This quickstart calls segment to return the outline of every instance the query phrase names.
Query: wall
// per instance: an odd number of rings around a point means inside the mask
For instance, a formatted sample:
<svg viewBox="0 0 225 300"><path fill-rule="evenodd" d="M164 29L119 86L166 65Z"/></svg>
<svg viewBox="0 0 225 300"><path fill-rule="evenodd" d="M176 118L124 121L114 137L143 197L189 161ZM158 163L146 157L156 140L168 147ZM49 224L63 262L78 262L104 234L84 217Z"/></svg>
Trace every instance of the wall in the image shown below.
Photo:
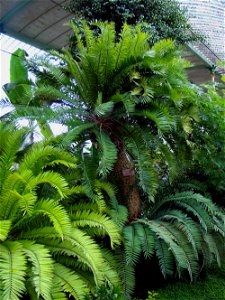
<svg viewBox="0 0 225 300"><path fill-rule="evenodd" d="M191 23L193 28L201 33L206 37L205 42L214 53L221 59L225 59L225 0L179 0L181 6L186 8L190 23ZM210 57L210 51L205 48L200 46L199 50L203 52L208 58L212 60L212 57Z"/></svg>

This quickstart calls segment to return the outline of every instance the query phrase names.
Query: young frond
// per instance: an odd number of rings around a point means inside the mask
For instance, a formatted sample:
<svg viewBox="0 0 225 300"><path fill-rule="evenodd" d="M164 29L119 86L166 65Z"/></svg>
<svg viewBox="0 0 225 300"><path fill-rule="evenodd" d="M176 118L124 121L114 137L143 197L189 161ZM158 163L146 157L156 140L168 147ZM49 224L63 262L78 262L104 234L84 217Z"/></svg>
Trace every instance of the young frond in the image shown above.
<svg viewBox="0 0 225 300"><path fill-rule="evenodd" d="M42 297L47 300L51 299L50 294L52 287L52 283L54 266L53 261L50 254L48 249L47 249L42 245L38 244L34 244L34 242L28 241L22 241L20 242L23 247L25 253L32 266L31 271L30 279L37 295Z"/></svg>
<svg viewBox="0 0 225 300"><path fill-rule="evenodd" d="M5 244L0 244L0 277L3 287L2 300L19 300L22 295L25 291L25 287L26 265L26 260L25 255L23 251L22 245L18 242L14 241L13 242L7 241L3 243Z"/></svg>

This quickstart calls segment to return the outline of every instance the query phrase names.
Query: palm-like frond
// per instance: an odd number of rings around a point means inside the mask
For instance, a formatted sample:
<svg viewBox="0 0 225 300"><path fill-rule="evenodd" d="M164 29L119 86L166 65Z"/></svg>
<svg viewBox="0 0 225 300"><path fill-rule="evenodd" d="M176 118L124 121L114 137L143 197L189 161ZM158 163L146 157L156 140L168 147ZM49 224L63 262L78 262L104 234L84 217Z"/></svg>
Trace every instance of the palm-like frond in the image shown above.
<svg viewBox="0 0 225 300"><path fill-rule="evenodd" d="M54 264L49 251L42 245L34 244L34 242L28 241L20 241L21 245L23 246L23 250L28 258L28 262L29 260L31 264L32 265L30 275L30 279L37 295L42 297L47 300L47 299L51 299L50 294L52 286L53 272L54 268Z"/></svg>
<svg viewBox="0 0 225 300"><path fill-rule="evenodd" d="M3 294L2 292L3 299L14 300L19 300L21 295L25 292L25 287L26 265L26 261L22 246L19 242L14 242L6 241L5 243L0 245L0 277L2 282L3 288Z"/></svg>
<svg viewBox="0 0 225 300"><path fill-rule="evenodd" d="M145 144L145 140L143 140L143 137L139 131L132 131L131 133L130 131L130 136L126 138L126 146L129 152L134 157L136 164L137 168L137 172L140 186L143 190L148 196L151 201L152 197L155 193L157 186L157 177L156 172L153 166L153 161L147 150L146 152Z"/></svg>
<svg viewBox="0 0 225 300"><path fill-rule="evenodd" d="M76 173L73 177L71 174L76 165L76 160L70 153L51 145L55 143L53 139L49 142L45 141L36 145L27 152L20 150L25 139L21 138L12 144L12 151L9 145L5 148L9 153L1 151L0 156L8 157L8 163L5 168L5 173L1 173L2 187L0 191L0 237L1 243L0 248L0 280L1 284L0 291L3 300L16 299L22 299L25 293L33 299L41 298L48 299L67 299L69 294L77 299L83 299L84 293L94 289L95 285L101 285L104 281L117 285L119 281L118 274L113 259L110 263L110 254L99 246L94 238L101 230L101 236L110 238L112 246L120 243L120 230L112 221L109 216L110 211L106 206L103 196L103 190L107 190L111 198L115 197L114 192L110 185L100 183L100 181L95 181L95 176L91 177L91 183L90 187L93 191L93 203L87 203L87 185L69 188L69 184L61 174L55 172L55 166L65 174L68 170L73 179L77 182ZM86 205L74 205L71 198L76 192L83 196ZM3 143L8 143L9 137L14 128L2 128ZM26 137L25 130L19 133ZM91 169L86 177L90 176Z"/></svg>
<svg viewBox="0 0 225 300"><path fill-rule="evenodd" d="M66 267L58 263L56 265L55 263L54 273L54 277L53 288L59 289L58 288L59 285L63 291L69 293L69 295L74 297L76 299L83 299L85 293L89 291L83 280L81 280L77 274ZM55 289L53 289L52 292L53 299L57 299L58 295L55 293ZM60 299L62 299L61 297L60 295Z"/></svg>
<svg viewBox="0 0 225 300"><path fill-rule="evenodd" d="M98 169L99 173L103 175L104 176L108 174L112 169L116 161L117 157L117 150L115 144L111 141L109 136L102 130L103 131L97 132L96 132L98 143L99 141L100 151L99 150L100 158L99 167Z"/></svg>
<svg viewBox="0 0 225 300"><path fill-rule="evenodd" d="M26 156L21 163L19 167L19 171L27 170L27 168L31 169L33 172L35 174L50 165L58 164L73 168L73 167L77 166L75 165L76 159L67 152L55 147L49 146L50 145L45 146L41 143L38 143L32 147L31 151L28 152Z"/></svg>
<svg viewBox="0 0 225 300"><path fill-rule="evenodd" d="M109 219L109 217L103 215L95 212L85 211L79 211L71 215L71 219L73 222L73 226L78 227L84 227L88 226L101 229L102 234L106 234L110 237L111 243L112 248L114 244L116 244L120 243L120 235L119 235L117 226Z"/></svg>
<svg viewBox="0 0 225 300"><path fill-rule="evenodd" d="M33 214L42 214L47 215L53 224L56 231L60 236L63 240L63 238L65 234L69 234L71 230L71 227L70 220L66 211L63 207L54 201L48 200L41 200L43 201L38 201L38 202L35 206L33 212Z"/></svg>

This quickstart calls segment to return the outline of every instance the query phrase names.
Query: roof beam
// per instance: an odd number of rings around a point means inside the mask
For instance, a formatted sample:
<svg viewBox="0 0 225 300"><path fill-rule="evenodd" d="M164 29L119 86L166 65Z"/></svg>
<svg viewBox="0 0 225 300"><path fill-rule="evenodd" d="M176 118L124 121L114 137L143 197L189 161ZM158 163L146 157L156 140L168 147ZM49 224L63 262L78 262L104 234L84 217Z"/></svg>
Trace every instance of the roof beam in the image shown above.
<svg viewBox="0 0 225 300"><path fill-rule="evenodd" d="M31 2L33 1L31 0L23 0L19 2L14 8L10 10L1 18L0 23L0 25L1 29L3 27L4 29L4 24L21 10L25 7Z"/></svg>

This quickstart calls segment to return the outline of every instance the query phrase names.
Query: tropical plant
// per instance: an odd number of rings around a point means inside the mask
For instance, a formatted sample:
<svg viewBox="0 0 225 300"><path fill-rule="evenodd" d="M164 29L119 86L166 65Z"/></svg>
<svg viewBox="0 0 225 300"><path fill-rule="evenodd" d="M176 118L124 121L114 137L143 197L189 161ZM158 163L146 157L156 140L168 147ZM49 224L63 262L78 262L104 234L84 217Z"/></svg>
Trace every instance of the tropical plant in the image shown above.
<svg viewBox="0 0 225 300"><path fill-rule="evenodd" d="M81 36L80 29L71 23L78 40L78 51L75 60L68 50L64 49L63 53L53 52L49 58L34 61L35 66L39 65L44 72L47 83L54 81L54 86L42 86L42 91L46 104L54 102L64 104L63 108L47 108L44 113L44 108L38 109L30 114L30 118L43 117L57 119L68 126L69 132L61 143L69 145L76 140L76 149L86 149L89 142L89 150L95 157L97 174L104 177L114 174L118 178L122 201L127 203L130 219L134 219L140 214L141 204L141 195L145 198L152 200L156 190L159 170L169 176L174 172L176 166L174 154L179 152L181 155L186 146L191 124L196 117L194 106L194 93L190 93L191 87L186 77L185 69L189 64L179 56L179 50L171 40L163 40L151 47L148 42L149 34L141 31L141 25L134 28L125 24L118 41L117 39L114 24L98 24L101 32L97 38L90 28L84 22ZM62 65L56 67L52 62L52 57L57 57ZM38 97L34 96L30 103L38 101ZM178 148L178 140L183 146Z"/></svg>
<svg viewBox="0 0 225 300"><path fill-rule="evenodd" d="M224 212L214 205L211 200L199 194L191 192L181 192L176 194L165 196L157 201L142 218L138 219L129 224L124 227L125 251L121 275L123 279L124 287L127 298L133 292L135 283L135 266L143 252L145 259L150 259L154 254L158 258L160 270L165 277L177 274L180 277L189 275L192 282L203 268L216 262L220 266L224 258L224 239L225 235L224 216Z"/></svg>
<svg viewBox="0 0 225 300"><path fill-rule="evenodd" d="M25 299L26 295L30 299L68 299L69 294L74 299L83 299L87 292L94 291L96 286L100 286L105 282L112 284L119 285L119 279L115 269L116 263L109 251L99 246L95 236L103 238L108 235L112 247L120 242L119 228L112 222L104 209L104 201L100 195L94 204L80 206L73 201L73 194L81 193L81 188L69 186L64 177L55 171L63 168L70 174L76 165L76 159L68 153L45 142L36 144L27 151L27 129L23 128L18 130L10 124L0 123L0 137L1 141L0 148L0 299L7 300Z"/></svg>

